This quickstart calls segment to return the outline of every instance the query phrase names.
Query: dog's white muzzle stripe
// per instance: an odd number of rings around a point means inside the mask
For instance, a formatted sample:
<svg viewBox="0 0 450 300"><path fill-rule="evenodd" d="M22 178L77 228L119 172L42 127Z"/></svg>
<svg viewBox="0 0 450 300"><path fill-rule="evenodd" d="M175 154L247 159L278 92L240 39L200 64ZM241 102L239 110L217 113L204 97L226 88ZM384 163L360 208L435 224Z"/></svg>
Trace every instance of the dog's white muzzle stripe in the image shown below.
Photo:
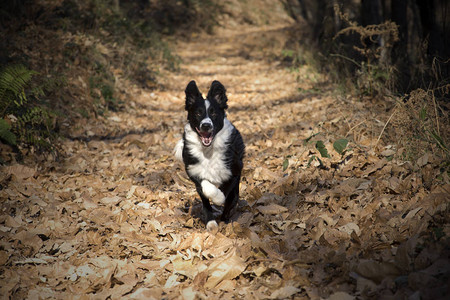
<svg viewBox="0 0 450 300"><path fill-rule="evenodd" d="M209 100L205 100L206 117L200 122L200 128L202 128L202 125L207 124L209 124L212 130L214 129L213 123L210 117L209 116L209 108L211 104L210 104Z"/></svg>
<svg viewBox="0 0 450 300"><path fill-rule="evenodd" d="M204 119L200 122L200 128L203 126L201 125L208 124L211 126L212 129L214 127L213 124L212 120L208 117Z"/></svg>

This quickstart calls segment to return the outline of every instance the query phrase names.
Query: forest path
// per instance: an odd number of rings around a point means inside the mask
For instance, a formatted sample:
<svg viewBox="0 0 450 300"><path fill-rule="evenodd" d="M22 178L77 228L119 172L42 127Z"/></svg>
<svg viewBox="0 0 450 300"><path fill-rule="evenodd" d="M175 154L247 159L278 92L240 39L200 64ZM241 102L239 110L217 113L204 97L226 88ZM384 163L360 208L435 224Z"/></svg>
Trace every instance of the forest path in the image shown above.
<svg viewBox="0 0 450 300"><path fill-rule="evenodd" d="M432 214L441 209L448 196L439 189L433 194L422 187L423 176L411 172L411 167L384 159L391 152L377 153L367 146L374 144L383 124L370 121L376 118L358 102L339 103L324 86L319 90L312 88L326 80L305 64L294 72L269 57L265 51L281 51L284 44L285 25L277 27L240 27L238 31L224 30L212 36L199 36L189 42L178 41L176 51L183 61L178 72L163 72L162 88L154 91L143 90L135 86L126 86L132 96L123 111L111 112L105 120L88 123L82 128L84 137L65 140L63 148L68 157L61 162L41 162L39 169L16 165L9 167L10 184L1 191L6 200L2 204L2 242L0 250L1 276L0 295L14 298L173 299L218 298L222 299L301 298L353 297L369 290L386 289L390 282L378 285L384 277L392 281L406 271L401 259L407 259L412 246L407 244L398 256L401 262L392 262L391 246L401 243L424 227ZM180 163L174 160L172 150L182 133L186 118L184 107L184 88L191 79L196 80L204 95L214 79L221 81L227 89L229 100L229 118L242 133L247 147L239 207L230 224L221 223L217 234L208 233L199 217L199 200ZM318 132L331 157L320 160L315 144L303 143L305 139ZM342 136L355 141L343 156L333 151L332 142ZM424 201L431 195L434 201Z"/></svg>

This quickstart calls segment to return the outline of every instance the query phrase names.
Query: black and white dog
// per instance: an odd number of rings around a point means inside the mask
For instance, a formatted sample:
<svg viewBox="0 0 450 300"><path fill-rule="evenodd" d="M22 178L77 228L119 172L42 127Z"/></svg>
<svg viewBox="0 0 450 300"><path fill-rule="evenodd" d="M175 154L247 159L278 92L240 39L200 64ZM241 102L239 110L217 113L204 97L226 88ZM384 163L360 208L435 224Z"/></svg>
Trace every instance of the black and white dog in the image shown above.
<svg viewBox="0 0 450 300"><path fill-rule="evenodd" d="M239 197L239 186L243 162L245 146L241 135L226 117L225 109L228 107L225 87L218 81L213 81L206 99L203 98L194 80L187 85L185 92L186 96L185 108L188 113L188 122L185 126L183 137L177 144L174 150L176 158L184 162L186 171L189 177L194 183L203 205L203 210L206 216L206 227L210 232L219 226L214 218L210 200L217 205L224 205L223 212L221 216L221 221L228 221L231 210L237 204Z"/></svg>

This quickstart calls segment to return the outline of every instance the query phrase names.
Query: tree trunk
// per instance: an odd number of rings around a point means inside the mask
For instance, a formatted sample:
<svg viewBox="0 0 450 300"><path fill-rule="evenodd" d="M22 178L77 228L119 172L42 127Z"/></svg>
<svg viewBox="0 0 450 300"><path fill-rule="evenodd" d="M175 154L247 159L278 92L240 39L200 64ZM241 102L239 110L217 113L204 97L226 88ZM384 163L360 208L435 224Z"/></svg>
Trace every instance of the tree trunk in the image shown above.
<svg viewBox="0 0 450 300"><path fill-rule="evenodd" d="M408 90L410 84L409 80L410 76L409 64L408 51L408 35L407 12L407 8L408 0L396 0L391 2L391 14L392 20L398 25L399 35L399 42L395 45L393 49L392 58L393 62L397 69L398 73L398 87L400 91L404 92Z"/></svg>

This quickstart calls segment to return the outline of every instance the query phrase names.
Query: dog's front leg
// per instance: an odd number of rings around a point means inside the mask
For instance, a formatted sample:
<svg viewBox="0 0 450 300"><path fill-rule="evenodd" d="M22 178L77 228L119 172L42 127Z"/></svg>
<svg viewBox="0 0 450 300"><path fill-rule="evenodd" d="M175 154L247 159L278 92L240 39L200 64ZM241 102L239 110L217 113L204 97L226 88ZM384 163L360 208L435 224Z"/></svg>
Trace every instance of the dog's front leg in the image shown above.
<svg viewBox="0 0 450 300"><path fill-rule="evenodd" d="M213 210L209 200L207 196L204 194L201 183L197 182L199 181L194 181L195 185L196 185L196 189L202 201L203 207L203 211L204 213L206 218L205 222L206 224L207 230L211 232L217 230L218 226L218 225L214 218L213 214Z"/></svg>
<svg viewBox="0 0 450 300"><path fill-rule="evenodd" d="M202 180L201 185L202 190L205 196L209 198L215 205L223 205L225 201L225 196L221 190L207 180Z"/></svg>
<svg viewBox="0 0 450 300"><path fill-rule="evenodd" d="M221 188L225 193L227 195L222 215L221 216L221 220L226 222L229 220L231 213L232 210L236 205L239 199L239 192L240 176L233 176L232 178L221 186Z"/></svg>

